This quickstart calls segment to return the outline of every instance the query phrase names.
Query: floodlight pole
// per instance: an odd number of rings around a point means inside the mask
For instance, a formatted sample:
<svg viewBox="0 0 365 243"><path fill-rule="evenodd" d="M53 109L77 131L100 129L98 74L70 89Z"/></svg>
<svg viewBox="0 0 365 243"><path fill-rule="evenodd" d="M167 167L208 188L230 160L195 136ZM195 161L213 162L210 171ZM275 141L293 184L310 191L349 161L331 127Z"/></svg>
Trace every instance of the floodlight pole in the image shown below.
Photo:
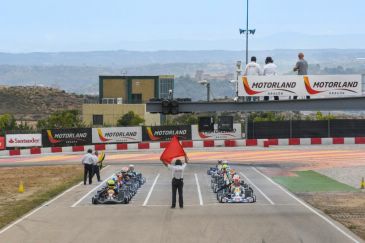
<svg viewBox="0 0 365 243"><path fill-rule="evenodd" d="M248 63L248 44L249 28L248 30L249 26L249 0L247 0L246 16L246 66Z"/></svg>
<svg viewBox="0 0 365 243"><path fill-rule="evenodd" d="M210 85L209 81L206 85L207 89L207 102L210 102Z"/></svg>

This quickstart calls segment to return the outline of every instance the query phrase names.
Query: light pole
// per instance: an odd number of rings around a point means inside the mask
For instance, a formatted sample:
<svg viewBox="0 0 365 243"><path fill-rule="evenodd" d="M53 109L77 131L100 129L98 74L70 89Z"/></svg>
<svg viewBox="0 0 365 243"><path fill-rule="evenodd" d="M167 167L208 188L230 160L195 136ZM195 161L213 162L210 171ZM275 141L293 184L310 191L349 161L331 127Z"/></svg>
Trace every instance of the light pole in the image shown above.
<svg viewBox="0 0 365 243"><path fill-rule="evenodd" d="M242 71L242 63L241 61L237 61L236 64L236 80L233 80L229 81L230 83L235 84L236 88L235 86L235 96L234 101L238 101L239 97L239 81Z"/></svg>
<svg viewBox="0 0 365 243"><path fill-rule="evenodd" d="M206 86L207 90L207 102L210 102L210 85L209 81L205 80L200 80L202 81L198 81L198 83L204 86Z"/></svg>
<svg viewBox="0 0 365 243"><path fill-rule="evenodd" d="M247 4L246 9L246 29L239 29L240 34L245 34L246 36L246 66L248 63L248 40L249 34L255 35L256 29L249 29L249 0L246 0Z"/></svg>

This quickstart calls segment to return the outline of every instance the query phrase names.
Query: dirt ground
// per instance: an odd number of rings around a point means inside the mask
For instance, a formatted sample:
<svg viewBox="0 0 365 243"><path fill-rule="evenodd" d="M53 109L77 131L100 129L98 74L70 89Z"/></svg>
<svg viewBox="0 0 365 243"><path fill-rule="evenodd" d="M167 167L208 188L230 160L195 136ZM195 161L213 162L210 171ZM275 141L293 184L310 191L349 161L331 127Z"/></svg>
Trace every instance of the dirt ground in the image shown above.
<svg viewBox="0 0 365 243"><path fill-rule="evenodd" d="M337 221L341 223L347 227L356 234L365 240L365 192L353 192L331 193L329 192L325 193L321 192L319 193L302 193L296 194L300 197L313 206L319 209Z"/></svg>
<svg viewBox="0 0 365 243"><path fill-rule="evenodd" d="M73 184L81 180L82 172L83 167L74 165L69 165L65 166L47 166L25 167L0 168L0 228L43 202L48 200L56 194L66 189ZM19 193L18 190L20 182L23 182L25 193Z"/></svg>

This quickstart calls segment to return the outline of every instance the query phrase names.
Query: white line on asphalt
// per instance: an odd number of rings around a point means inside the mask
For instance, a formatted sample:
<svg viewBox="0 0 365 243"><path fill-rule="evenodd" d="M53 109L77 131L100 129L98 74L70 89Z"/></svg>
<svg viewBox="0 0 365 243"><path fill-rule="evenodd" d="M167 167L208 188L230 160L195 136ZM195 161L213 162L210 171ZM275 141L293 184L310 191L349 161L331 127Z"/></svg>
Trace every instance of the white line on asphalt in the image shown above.
<svg viewBox="0 0 365 243"><path fill-rule="evenodd" d="M285 189L280 185L254 167L250 167L256 172L264 177L273 184L277 186L280 189L298 202L312 212L321 218L345 236L354 242L359 243L359 241L357 240L334 223L325 216L321 214L311 207L301 200L295 196L290 192Z"/></svg>
<svg viewBox="0 0 365 243"><path fill-rule="evenodd" d="M252 185L260 192L271 205L275 205L275 204L262 190L258 187L245 175L241 172L239 173Z"/></svg>
<svg viewBox="0 0 365 243"><path fill-rule="evenodd" d="M54 198L42 204L42 205L35 209L30 212L19 219L10 224L1 230L0 233L1 234L3 233L14 226L32 215L41 209L45 207L50 205L53 202L61 197L75 188L81 185L84 182L81 182L76 185L72 187L60 194Z"/></svg>
<svg viewBox="0 0 365 243"><path fill-rule="evenodd" d="M197 174L195 172L195 177L197 188L199 198L200 206L203 206L203 201L200 187Z"/></svg>
<svg viewBox="0 0 365 243"><path fill-rule="evenodd" d="M145 200L142 206L146 206L151 195L155 185L156 184L158 179L160 175L161 174L158 174L155 179L151 187Z"/></svg>
<svg viewBox="0 0 365 243"><path fill-rule="evenodd" d="M106 183L106 181L110 179L114 174L114 172L112 175L107 178L98 185L91 190L76 202L70 207L75 207L83 200L89 195L96 190ZM105 169L111 165L107 165L109 166L104 167L104 169Z"/></svg>

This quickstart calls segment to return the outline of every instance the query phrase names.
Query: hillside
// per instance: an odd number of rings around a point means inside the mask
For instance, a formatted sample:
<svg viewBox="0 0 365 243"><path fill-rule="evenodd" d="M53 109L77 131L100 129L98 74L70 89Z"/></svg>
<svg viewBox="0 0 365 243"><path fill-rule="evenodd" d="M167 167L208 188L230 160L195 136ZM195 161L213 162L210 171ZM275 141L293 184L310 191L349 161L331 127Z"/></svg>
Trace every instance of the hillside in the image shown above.
<svg viewBox="0 0 365 243"><path fill-rule="evenodd" d="M17 120L32 121L44 118L55 111L65 109L76 109L80 110L84 99L91 99L91 96L78 95L66 92L63 90L53 88L34 86L0 86L0 114L9 113L14 115Z"/></svg>
<svg viewBox="0 0 365 243"><path fill-rule="evenodd" d="M9 53L0 53L0 85L7 85L11 86L18 85L24 86L37 85L58 88L71 92L98 95L98 75L119 75L123 73L129 75L151 75L172 74L176 77L189 75L194 78L196 71L201 70L210 75L234 75L236 61L242 59L244 55L244 51L160 51L150 52L128 51L101 51L97 52L24 53L15 54ZM321 50L305 50L305 54L310 66L310 74L318 74L365 73L365 61L356 58L365 56L365 50L354 50L325 49ZM250 51L250 55L257 55L258 61L262 66L266 56L272 56L278 67L278 74L290 74L293 66L297 59L298 50L269 50L265 51ZM231 92L221 92L217 90L216 97L230 96ZM183 90L186 86L179 86L183 89L176 91L185 97L191 94ZM227 79L220 79L226 88ZM195 89L193 84L188 90ZM198 97L191 97L198 100Z"/></svg>

